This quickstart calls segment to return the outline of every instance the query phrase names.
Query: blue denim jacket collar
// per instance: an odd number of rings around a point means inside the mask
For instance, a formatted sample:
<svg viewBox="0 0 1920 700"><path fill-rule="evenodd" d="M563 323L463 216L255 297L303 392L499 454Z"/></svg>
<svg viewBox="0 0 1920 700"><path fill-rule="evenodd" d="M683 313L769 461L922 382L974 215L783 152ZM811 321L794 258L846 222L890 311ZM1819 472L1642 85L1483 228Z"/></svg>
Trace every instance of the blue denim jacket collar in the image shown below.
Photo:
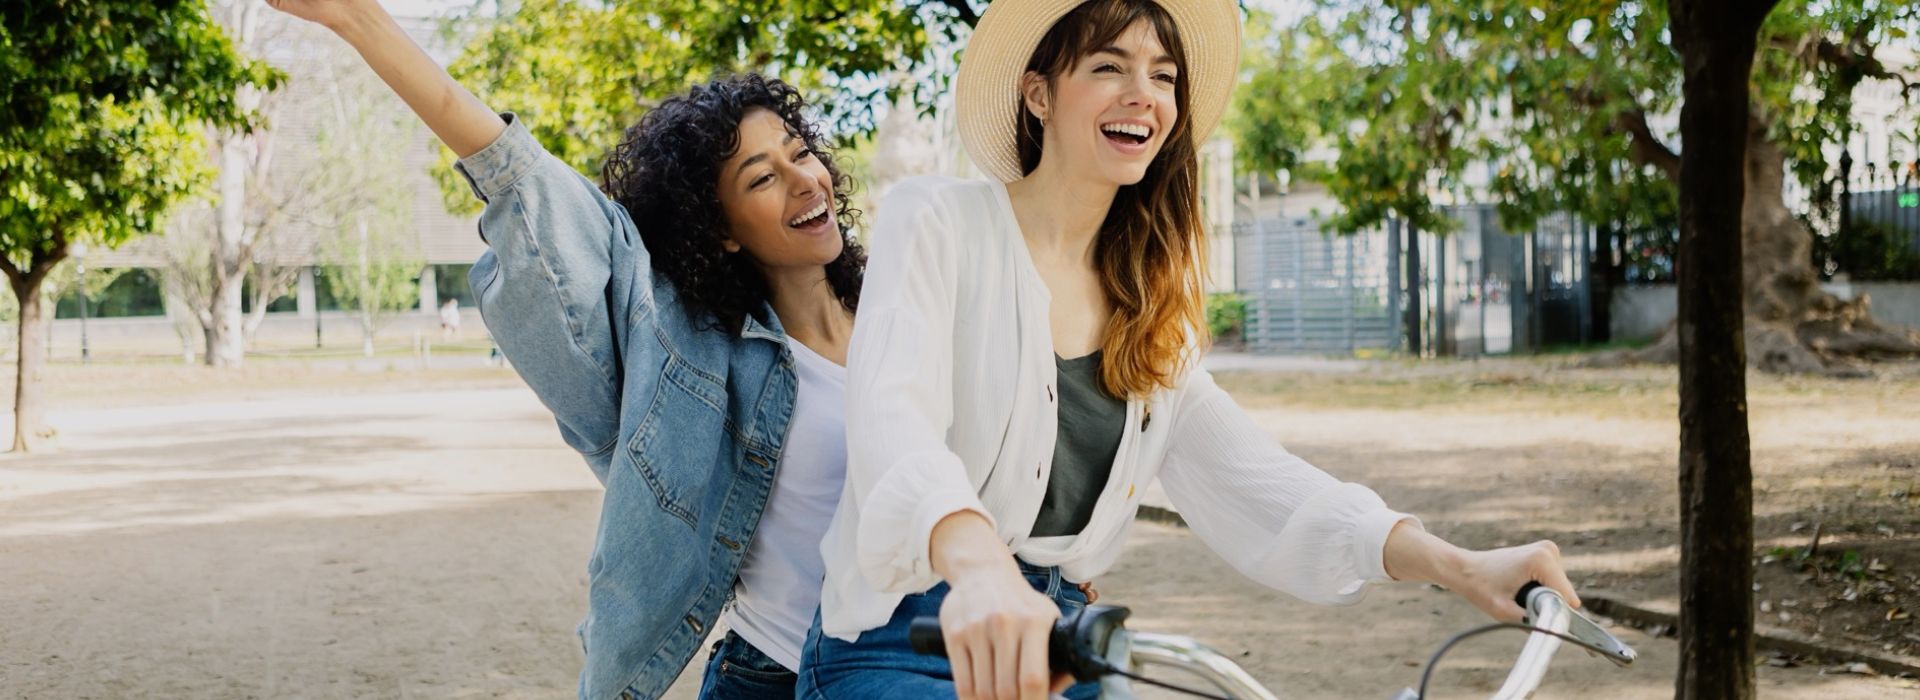
<svg viewBox="0 0 1920 700"><path fill-rule="evenodd" d="M762 305L766 310L767 323L763 324L752 314L747 315L740 334L741 338L751 338L771 341L777 343L784 344L786 337L776 314L772 312L772 308Z"/></svg>

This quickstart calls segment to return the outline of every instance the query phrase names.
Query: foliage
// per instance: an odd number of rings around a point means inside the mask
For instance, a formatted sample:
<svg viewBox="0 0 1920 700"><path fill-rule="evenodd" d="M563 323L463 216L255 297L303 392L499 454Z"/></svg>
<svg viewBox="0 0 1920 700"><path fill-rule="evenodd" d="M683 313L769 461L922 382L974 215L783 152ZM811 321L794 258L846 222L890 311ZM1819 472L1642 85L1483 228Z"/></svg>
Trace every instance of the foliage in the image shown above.
<svg viewBox="0 0 1920 700"><path fill-rule="evenodd" d="M245 85L269 87L279 78L270 67L243 59L209 17L202 0L164 0L149 3L100 0L0 3L0 267L13 291L20 316L13 449L26 451L57 433L44 424L39 385L46 352L38 343L48 328L37 302L49 271L69 255L73 242L110 249L159 225L172 204L201 188L207 175L203 159L180 156L203 151L200 130L203 124L244 130L252 118L232 96Z"/></svg>
<svg viewBox="0 0 1920 700"><path fill-rule="evenodd" d="M838 133L863 133L875 127L875 108L910 90L928 105L950 76L926 69L938 44L954 44L978 16L971 0L750 0L716 3L699 0L666 0L589 3L570 0L523 0L497 16L488 16L482 3L450 27L450 34L469 32L462 55L450 68L453 76L497 109L515 111L541 143L562 160L592 177L599 173L600 159L649 106L688 87L721 74L755 71L785 80L824 100L815 105ZM436 174L451 210L472 211L479 207L464 182L451 171L452 155L444 150Z"/></svg>
<svg viewBox="0 0 1920 700"><path fill-rule="evenodd" d="M1629 228L1667 226L1676 214L1677 120L1682 66L1667 31L1666 3L1622 0L1490 0L1474 3L1416 3L1409 0L1318 0L1298 25L1262 38L1247 54L1252 81L1269 89L1242 91L1235 127L1239 141L1251 145L1241 166L1254 170L1295 167L1312 145L1332 146L1339 154L1318 173L1346 209L1331 227L1350 232L1397 214L1430 231L1448 228L1429 193L1448 192L1497 200L1505 228L1523 231L1541 216L1560 211ZM1877 45L1914 45L1920 10L1910 3L1882 0L1789 0L1764 25L1754 76L1755 122L1786 155L1793 173L1812 187L1830 176L1822 146L1839 143L1851 117L1852 89L1866 80L1917 81L1872 57Z"/></svg>
<svg viewBox="0 0 1920 700"><path fill-rule="evenodd" d="M71 0L56 3L13 3L0 10L0 157L0 253L16 268L31 269L36 259L51 262L65 256L65 245L77 241L108 249L153 228L173 203L201 186L208 172L200 159L178 157L201 149L200 122L238 128L248 126L248 116L236 107L231 95L240 84L272 84L278 76L268 67L241 59L198 1L141 3Z"/></svg>
<svg viewBox="0 0 1920 700"><path fill-rule="evenodd" d="M315 214L328 234L321 243L322 275L340 306L358 314L369 353L373 334L391 314L411 308L418 300L417 280L425 263L412 230L411 207L414 192L403 177L407 144L416 136L410 120L396 120L397 111L373 109L342 96L337 118L322 129L317 146L323 155L315 167L330 179L348 179L353 186L322 185L354 194ZM369 173L386 180L366 181Z"/></svg>
<svg viewBox="0 0 1920 700"><path fill-rule="evenodd" d="M1207 298L1206 313L1207 323L1212 339L1235 339L1243 337L1248 307L1248 301L1245 296L1235 293L1214 293Z"/></svg>
<svg viewBox="0 0 1920 700"><path fill-rule="evenodd" d="M1892 225L1871 221L1856 221L1841 235L1815 237L1815 260L1834 262L1855 281L1881 280L1920 280L1920 252L1914 248L1914 235Z"/></svg>

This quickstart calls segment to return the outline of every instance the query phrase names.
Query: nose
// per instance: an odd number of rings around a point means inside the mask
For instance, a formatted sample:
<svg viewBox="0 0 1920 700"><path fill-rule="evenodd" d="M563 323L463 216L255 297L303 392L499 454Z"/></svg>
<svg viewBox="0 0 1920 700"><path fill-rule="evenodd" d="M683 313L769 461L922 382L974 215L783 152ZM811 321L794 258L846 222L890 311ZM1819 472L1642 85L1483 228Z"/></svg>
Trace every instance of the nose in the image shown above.
<svg viewBox="0 0 1920 700"><path fill-rule="evenodd" d="M819 191L820 185L812 173L800 165L788 162L782 166L786 171L784 175L787 181L791 183L790 195L797 198L811 197Z"/></svg>
<svg viewBox="0 0 1920 700"><path fill-rule="evenodd" d="M1133 79L1127 81L1127 88L1122 97L1123 105L1149 111L1155 107L1157 98L1155 94L1152 77L1143 73L1137 73Z"/></svg>

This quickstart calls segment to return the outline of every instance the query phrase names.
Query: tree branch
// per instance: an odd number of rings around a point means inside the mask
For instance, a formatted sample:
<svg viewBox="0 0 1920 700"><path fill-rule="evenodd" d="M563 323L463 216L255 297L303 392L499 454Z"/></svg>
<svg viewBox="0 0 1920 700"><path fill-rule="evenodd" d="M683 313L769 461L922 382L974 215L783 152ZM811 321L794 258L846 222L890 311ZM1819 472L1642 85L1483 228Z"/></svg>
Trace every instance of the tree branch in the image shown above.
<svg viewBox="0 0 1920 700"><path fill-rule="evenodd" d="M1636 164L1656 166L1671 180L1677 183L1680 176L1680 157L1652 133L1645 110L1637 105L1614 116L1613 127L1626 132L1630 135L1630 157Z"/></svg>
<svg viewBox="0 0 1920 700"><path fill-rule="evenodd" d="M1680 156L1654 134L1648 122L1646 109L1635 101L1629 101L1629 106L1615 113L1611 121L1612 128L1629 134L1629 158L1636 165L1651 165L1659 169L1673 182L1678 183L1680 172ZM1605 108L1608 102L1592 86L1582 86L1574 89L1574 98L1577 102L1597 111Z"/></svg>
<svg viewBox="0 0 1920 700"><path fill-rule="evenodd" d="M1874 55L1873 47L1867 43L1862 26L1852 33L1844 44L1825 37L1814 40L1797 41L1785 36L1774 36L1769 43L1772 47L1789 53L1808 66L1823 64L1841 73L1843 87L1850 89L1865 79L1886 80L1900 84L1903 99L1911 99L1913 91L1920 90L1920 81L1912 80L1903 72L1892 70Z"/></svg>

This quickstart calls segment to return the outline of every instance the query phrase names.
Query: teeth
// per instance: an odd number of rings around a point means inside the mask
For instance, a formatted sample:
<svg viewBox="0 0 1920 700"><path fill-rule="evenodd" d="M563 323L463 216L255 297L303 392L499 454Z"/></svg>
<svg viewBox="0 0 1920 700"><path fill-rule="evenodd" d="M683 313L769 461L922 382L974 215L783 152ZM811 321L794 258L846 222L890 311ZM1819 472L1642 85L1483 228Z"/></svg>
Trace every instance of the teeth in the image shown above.
<svg viewBox="0 0 1920 700"><path fill-rule="evenodd" d="M798 227L805 222L821 216L827 212L827 204L823 202L813 209L789 222L790 226Z"/></svg>
<svg viewBox="0 0 1920 700"><path fill-rule="evenodd" d="M1103 131L1115 133L1132 135L1144 139L1149 137L1151 133L1151 129L1144 125L1125 123L1118 123L1101 126Z"/></svg>

